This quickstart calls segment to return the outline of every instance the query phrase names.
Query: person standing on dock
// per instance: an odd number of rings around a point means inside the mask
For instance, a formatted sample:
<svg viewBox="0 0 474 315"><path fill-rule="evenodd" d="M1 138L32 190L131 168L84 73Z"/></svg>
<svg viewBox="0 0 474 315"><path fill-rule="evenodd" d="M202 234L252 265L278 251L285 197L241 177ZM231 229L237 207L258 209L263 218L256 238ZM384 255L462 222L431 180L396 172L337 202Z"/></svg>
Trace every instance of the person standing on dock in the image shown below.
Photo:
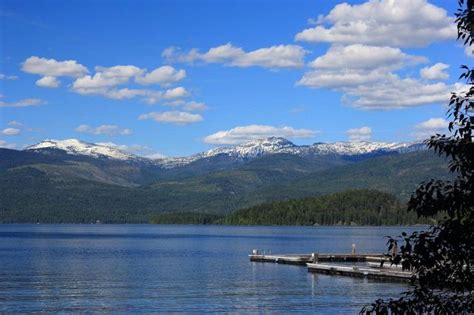
<svg viewBox="0 0 474 315"><path fill-rule="evenodd" d="M352 245L352 255L355 255L356 253L356 245L354 242Z"/></svg>
<svg viewBox="0 0 474 315"><path fill-rule="evenodd" d="M392 258L395 258L397 256L398 250L397 244L395 241L394 243L391 250L391 254Z"/></svg>

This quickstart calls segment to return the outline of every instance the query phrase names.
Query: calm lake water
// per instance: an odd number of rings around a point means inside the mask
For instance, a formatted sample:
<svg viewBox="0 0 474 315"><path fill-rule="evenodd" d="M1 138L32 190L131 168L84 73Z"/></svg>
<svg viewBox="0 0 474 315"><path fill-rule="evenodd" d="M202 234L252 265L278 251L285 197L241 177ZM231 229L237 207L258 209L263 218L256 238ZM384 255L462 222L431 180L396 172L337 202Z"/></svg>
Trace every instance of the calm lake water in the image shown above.
<svg viewBox="0 0 474 315"><path fill-rule="evenodd" d="M357 313L361 307L379 297L395 297L406 288L406 284L383 282L348 277L311 274L304 267L250 262L247 256L253 248L270 250L274 253L308 253L318 251L322 253L349 253L354 242L359 253L381 253L385 248L385 235L397 236L402 231L410 231L414 228L392 227L260 227L125 225L0 225L0 313L49 312L111 312L116 313L149 312L256 312L260 313L293 311L323 313Z"/></svg>

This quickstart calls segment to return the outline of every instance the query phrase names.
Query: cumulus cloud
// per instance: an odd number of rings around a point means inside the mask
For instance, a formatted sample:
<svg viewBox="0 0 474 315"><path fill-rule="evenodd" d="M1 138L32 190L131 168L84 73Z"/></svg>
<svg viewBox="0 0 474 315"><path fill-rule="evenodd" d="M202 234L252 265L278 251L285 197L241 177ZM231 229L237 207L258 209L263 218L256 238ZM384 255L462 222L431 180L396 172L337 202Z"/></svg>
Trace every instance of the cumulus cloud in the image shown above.
<svg viewBox="0 0 474 315"><path fill-rule="evenodd" d="M370 140L372 135L372 131L370 127L364 126L365 127L349 129L346 132L346 133L350 141L355 142L362 141L366 141Z"/></svg>
<svg viewBox="0 0 474 315"><path fill-rule="evenodd" d="M377 71L368 72L364 74L364 72L343 71L339 72L326 72L312 71L306 73L303 77L297 84L313 88L330 88L344 93L343 97L343 101L350 106L366 110L388 110L439 103L445 103L449 100L451 92L462 88L461 84L450 85L440 82L429 84L424 83L412 78L401 78L396 74Z"/></svg>
<svg viewBox="0 0 474 315"><path fill-rule="evenodd" d="M131 77L142 74L143 70L137 67L128 65L127 66L117 65L119 66L107 67L95 67L96 72L93 76L89 75L84 76L77 79L73 82L72 89L82 94L98 94L101 92L118 85L127 83Z"/></svg>
<svg viewBox="0 0 474 315"><path fill-rule="evenodd" d="M178 49L173 47L168 48L163 51L162 56L170 62L180 62L191 63L195 62L214 63L220 63L228 66L239 67L251 67L256 66L266 68L299 68L304 66L304 56L308 52L301 47L296 45L278 45L246 52L241 48L233 46L230 42L227 44L211 48L206 52L202 53L197 49L192 49L186 53L182 52Z"/></svg>
<svg viewBox="0 0 474 315"><path fill-rule="evenodd" d="M22 71L29 73L36 74L44 76L52 76L56 77L60 76L75 77L80 77L88 73L88 69L84 66L78 63L74 60L58 61L54 59L50 59L42 58L36 56L32 56L25 60L22 64Z"/></svg>
<svg viewBox="0 0 474 315"><path fill-rule="evenodd" d="M4 128L0 133L1 135L8 136L14 136L19 134L20 133L20 129L14 128Z"/></svg>
<svg viewBox="0 0 474 315"><path fill-rule="evenodd" d="M39 99L33 98L27 98L29 99L24 99L13 102L7 102L0 100L0 108L3 107L13 107L18 108L25 107L38 106L44 104L45 104L45 102Z"/></svg>
<svg viewBox="0 0 474 315"><path fill-rule="evenodd" d="M75 130L76 132L92 134L97 135L106 135L110 136L121 135L128 135L133 134L131 130L127 128L122 128L116 125L106 125L106 124L95 127L90 126L86 124L83 124L78 126Z"/></svg>
<svg viewBox="0 0 474 315"><path fill-rule="evenodd" d="M393 72L404 67L426 62L426 58L417 56L408 55L397 48L387 47L377 47L359 44L345 46L333 46L327 52L310 63L310 68L296 84L316 89L327 88L343 93L343 100L346 104L360 109L371 110L389 110L442 102L446 102L455 86L440 82L429 84L413 78L402 78Z"/></svg>
<svg viewBox="0 0 474 315"><path fill-rule="evenodd" d="M208 106L205 104L201 102L190 101L192 102L188 102L183 105L183 109L190 111L204 111L208 109Z"/></svg>
<svg viewBox="0 0 474 315"><path fill-rule="evenodd" d="M436 63L436 64L430 67L426 67L421 69L420 72L421 77L428 80L447 80L449 77L449 73L445 72L449 67L449 65L442 63Z"/></svg>
<svg viewBox="0 0 474 315"><path fill-rule="evenodd" d="M442 82L431 84L424 84L415 79L408 78L402 79L395 75L391 75L381 81L371 84L363 85L352 88L345 89L346 94L344 99L352 106L360 109L369 110L388 110L405 108L430 104L445 103L449 101L452 91L461 88L459 84L453 85L448 85Z"/></svg>
<svg viewBox="0 0 474 315"><path fill-rule="evenodd" d="M9 143L3 140L0 140L0 148L14 149L18 146L14 143Z"/></svg>
<svg viewBox="0 0 474 315"><path fill-rule="evenodd" d="M170 99L181 98L189 96L189 93L185 88L181 87L177 87L175 88L166 90L163 94L163 97L166 99Z"/></svg>
<svg viewBox="0 0 474 315"><path fill-rule="evenodd" d="M249 125L247 126L241 126L230 129L229 130L219 131L204 138L205 143L225 145L226 144L237 144L253 140L275 136L275 137L294 138L314 138L318 132L313 130L305 129L297 129L290 127L277 127L266 125Z"/></svg>
<svg viewBox="0 0 474 315"><path fill-rule="evenodd" d="M17 80L18 78L18 76L14 75L8 75L0 73L0 80Z"/></svg>
<svg viewBox="0 0 474 315"><path fill-rule="evenodd" d="M136 155L154 159L165 158L166 156L154 150L147 146L136 144L127 145L123 144L119 144L112 142L99 142L98 145L106 146L109 147L123 151L131 153Z"/></svg>
<svg viewBox="0 0 474 315"><path fill-rule="evenodd" d="M22 127L23 125L23 124L17 121L10 121L9 123L8 121L8 126L17 127Z"/></svg>
<svg viewBox="0 0 474 315"><path fill-rule="evenodd" d="M200 102L192 101L187 102L181 99L176 99L178 100L175 100L163 102L163 105L174 107L179 107L187 111L205 111L209 108L208 107L205 103Z"/></svg>
<svg viewBox="0 0 474 315"><path fill-rule="evenodd" d="M162 123L169 123L179 125L186 125L199 122L203 120L202 116L198 114L194 114L186 112L176 111L168 111L166 112L152 112L145 114L139 116L139 120L153 120Z"/></svg>
<svg viewBox="0 0 474 315"><path fill-rule="evenodd" d="M337 45L331 47L324 55L317 58L309 64L311 68L321 69L326 71L331 70L335 70L348 69L370 71L375 69L394 70L399 69L407 65L413 65L427 61L426 57L418 56L414 56L404 53L398 48L371 46L359 44L345 46Z"/></svg>
<svg viewBox="0 0 474 315"><path fill-rule="evenodd" d="M36 81L36 85L40 86L41 87L51 88L55 88L59 87L60 83L60 82L56 77L50 76L46 76Z"/></svg>
<svg viewBox="0 0 474 315"><path fill-rule="evenodd" d="M318 18L316 26L304 30L295 36L295 40L314 43L323 42L346 44L364 44L380 46L405 47L424 47L436 41L451 39L455 39L457 34L453 18L448 16L446 11L442 8L429 3L425 0L376 0L354 5L344 3L336 5L327 16L322 16Z"/></svg>
<svg viewBox="0 0 474 315"><path fill-rule="evenodd" d="M416 139L426 139L438 133L442 134L448 132L448 128L449 122L442 118L432 118L422 122L416 125L412 134Z"/></svg>
<svg viewBox="0 0 474 315"><path fill-rule="evenodd" d="M141 97L145 102L152 104L165 99L171 99L189 96L188 91L182 87L159 91L147 89L133 88L127 86L132 82L142 85L150 85L157 84L163 86L168 86L185 78L187 73L183 70L178 70L170 66L163 66L155 69L150 72L146 70L133 65L118 65L109 67L97 66L94 69L94 73L90 74L87 68L73 60L60 61L32 56L24 61L22 65L22 70L29 73L41 75L43 77L36 81L37 86L49 88L56 88L60 86L60 82L57 78L62 76L74 78L71 87L71 91L83 95L98 95L113 99L120 100L129 99L137 97Z"/></svg>
<svg viewBox="0 0 474 315"><path fill-rule="evenodd" d="M186 73L185 70L177 70L170 66L162 66L142 76L136 78L135 81L140 84L147 85L156 84L166 86L180 81L186 77Z"/></svg>
<svg viewBox="0 0 474 315"><path fill-rule="evenodd" d="M129 65L124 66L120 65L111 67L95 67L96 73L93 75L87 75L75 80L72 85L72 90L77 93L83 95L100 95L109 98L118 100L129 99L141 96L147 103L153 104L163 99L170 99L186 97L190 94L185 88L181 87L172 88L164 91L148 90L149 89L120 88L119 86L129 83L131 78L135 78L135 81L145 84L150 84L157 83L159 78L162 83L176 81L180 74L178 70L174 76L168 77L162 72L160 76L151 72L149 78L144 69Z"/></svg>

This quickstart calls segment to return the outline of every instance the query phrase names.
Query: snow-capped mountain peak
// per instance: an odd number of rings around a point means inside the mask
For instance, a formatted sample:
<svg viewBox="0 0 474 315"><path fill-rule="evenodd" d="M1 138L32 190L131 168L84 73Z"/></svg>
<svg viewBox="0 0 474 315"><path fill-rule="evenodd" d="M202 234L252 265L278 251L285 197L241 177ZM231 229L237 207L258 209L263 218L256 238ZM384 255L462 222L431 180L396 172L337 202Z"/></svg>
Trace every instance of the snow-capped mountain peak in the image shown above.
<svg viewBox="0 0 474 315"><path fill-rule="evenodd" d="M279 137L271 137L269 138L259 139L250 141L233 147L221 147L213 149L203 153L206 156L211 156L219 154L226 154L236 156L243 158L252 158L268 154L274 153L286 148L293 148L297 146L286 139Z"/></svg>
<svg viewBox="0 0 474 315"><path fill-rule="evenodd" d="M24 150L33 151L41 151L53 149L63 151L68 154L73 155L78 155L94 157L99 158L104 158L120 160L126 160L137 159L138 157L134 155L109 146L94 144L82 141L75 139L67 139L65 140L48 140L42 141L37 144L28 147Z"/></svg>
<svg viewBox="0 0 474 315"><path fill-rule="evenodd" d="M27 150L41 152L46 152L51 149L62 150L68 154L119 160L129 160L147 162L157 165L164 168L172 168L186 165L199 160L219 156L227 156L234 161L245 161L272 154L290 154L303 157L308 156L340 155L345 156L353 156L377 153L403 153L413 151L423 150L425 148L419 143L403 143L369 142L365 141L353 142L317 143L310 145L296 145L286 139L279 137L271 137L267 138L254 140L234 146L224 147L219 147L203 152L186 157L176 157L156 159L155 160L140 157L103 144L93 144L74 139L60 140L46 140L25 149Z"/></svg>
<svg viewBox="0 0 474 315"><path fill-rule="evenodd" d="M416 143L403 143L391 142L393 143L381 142L355 141L357 142L346 142L324 143L316 143L311 146L317 154L323 155L325 154L354 155L369 154L378 151L394 151L399 152L406 149L415 144Z"/></svg>
<svg viewBox="0 0 474 315"><path fill-rule="evenodd" d="M382 153L398 152L398 153L414 151L423 149L421 145L416 143L404 143L366 142L368 141L354 142L316 143L312 145L296 145L286 139L279 137L271 137L251 141L231 147L219 147L187 157L167 158L155 161L156 163L166 168L171 168L185 165L204 158L208 158L219 155L226 155L237 161L247 160L271 154L291 154L301 156L342 155L351 156L369 154L381 152Z"/></svg>

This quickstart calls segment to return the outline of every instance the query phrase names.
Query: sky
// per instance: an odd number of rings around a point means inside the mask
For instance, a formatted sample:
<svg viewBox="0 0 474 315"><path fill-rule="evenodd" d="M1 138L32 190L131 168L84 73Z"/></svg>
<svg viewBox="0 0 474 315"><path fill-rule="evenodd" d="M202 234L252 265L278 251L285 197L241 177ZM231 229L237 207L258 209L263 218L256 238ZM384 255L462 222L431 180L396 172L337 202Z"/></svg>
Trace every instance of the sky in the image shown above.
<svg viewBox="0 0 474 315"><path fill-rule="evenodd" d="M0 147L19 149L46 139L76 139L113 146L143 156L185 156L218 146L231 145L269 136L282 136L298 144L344 141L415 141L446 130L446 106L452 91L462 90L463 84L458 79L461 64L469 64L472 53L457 42L453 15L456 9L456 1L392 0L353 1L312 0L258 1L240 0L82 1L2 0L0 4Z"/></svg>

